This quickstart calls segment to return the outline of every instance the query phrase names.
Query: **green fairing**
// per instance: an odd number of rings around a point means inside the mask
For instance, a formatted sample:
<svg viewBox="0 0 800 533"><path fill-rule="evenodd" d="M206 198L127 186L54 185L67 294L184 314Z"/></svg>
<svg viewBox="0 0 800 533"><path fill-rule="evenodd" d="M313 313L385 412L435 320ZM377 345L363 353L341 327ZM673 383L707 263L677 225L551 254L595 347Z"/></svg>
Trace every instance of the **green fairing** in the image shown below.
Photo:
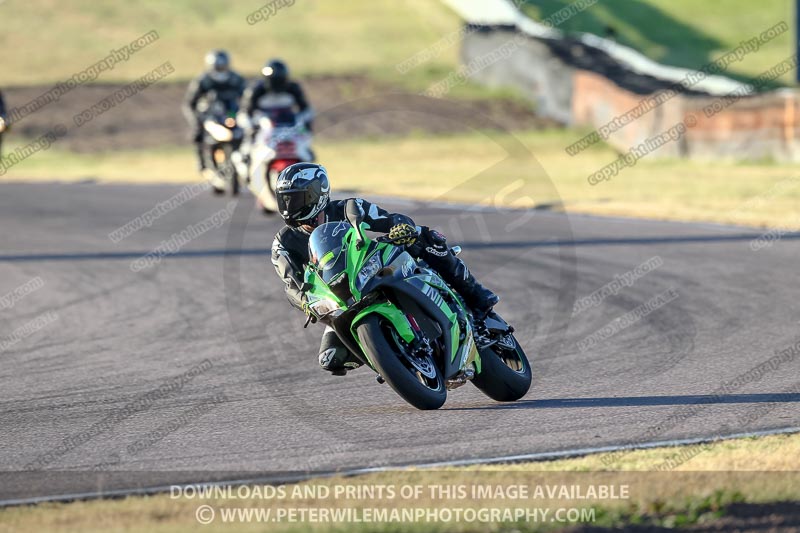
<svg viewBox="0 0 800 533"><path fill-rule="evenodd" d="M365 236L363 245L357 250L355 244L358 234L354 228L350 228L344 235L342 240L346 247L346 263L344 270L348 278L351 293L355 301L359 301L362 296L356 285L359 272L372 254L379 254L383 264L387 261L393 249L391 245L378 243L377 248L370 246L373 241ZM367 315L377 313L389 320L402 339L409 343L414 341L415 334L408 319L403 311L389 302L378 302L360 311L351 321L351 331L355 340L369 359L368 355L355 331L357 324ZM305 273L305 281L313 286L309 294L310 303L329 298L343 309L347 309L347 304L335 295L323 280L319 271L309 267ZM458 341L460 332L456 313L452 311L447 303L442 299L438 305L451 324L451 361L455 360L459 353L461 347ZM461 302L460 297L454 292L436 275L419 275L415 277L438 291L448 291L457 301ZM481 373L481 363L479 355L476 350L474 360L466 361L475 363L476 372Z"/></svg>
<svg viewBox="0 0 800 533"><path fill-rule="evenodd" d="M367 307L357 314L354 318L352 322L351 330L356 338L359 339L355 333L355 327L362 318L371 313L377 313L390 320L400 336L405 341L411 343L415 338L414 332L407 318L404 313L390 302L379 302Z"/></svg>
<svg viewBox="0 0 800 533"><path fill-rule="evenodd" d="M356 250L355 241L358 237L356 233L355 229L350 229L344 239L347 243L347 265L346 270L349 281L351 293L356 300L360 300L362 295L356 286L357 274L366 261L369 250L369 245L371 241L365 237L364 242L360 250Z"/></svg>
<svg viewBox="0 0 800 533"><path fill-rule="evenodd" d="M452 323L451 333L454 340L459 339L459 327L456 312L455 314L445 302L439 306ZM441 279L428 276L426 282L431 285L448 292L459 302L463 302L460 296L444 283L438 283L434 280ZM474 359L476 373L481 373L481 361L479 352L476 349ZM458 354L460 346L457 342L453 342L452 346L451 361L455 359ZM471 331L467 332L471 335Z"/></svg>
<svg viewBox="0 0 800 533"><path fill-rule="evenodd" d="M310 304L324 298L331 299L343 308L346 308L345 302L338 298L320 278L318 274L307 269L305 272L304 281L312 285L312 289L306 293Z"/></svg>
<svg viewBox="0 0 800 533"><path fill-rule="evenodd" d="M384 246L382 252L382 262L385 264L388 260L392 252L392 247L388 246Z"/></svg>
<svg viewBox="0 0 800 533"><path fill-rule="evenodd" d="M451 361L455 360L459 350L459 344L457 341L459 338L459 327L456 313L452 311L446 302L442 301L439 307L447 317L451 324L451 337L453 341L451 345ZM421 279L427 284L440 290L445 290L451 293L454 297L456 295L444 283L440 283L440 278L428 275L429 276L421 276Z"/></svg>

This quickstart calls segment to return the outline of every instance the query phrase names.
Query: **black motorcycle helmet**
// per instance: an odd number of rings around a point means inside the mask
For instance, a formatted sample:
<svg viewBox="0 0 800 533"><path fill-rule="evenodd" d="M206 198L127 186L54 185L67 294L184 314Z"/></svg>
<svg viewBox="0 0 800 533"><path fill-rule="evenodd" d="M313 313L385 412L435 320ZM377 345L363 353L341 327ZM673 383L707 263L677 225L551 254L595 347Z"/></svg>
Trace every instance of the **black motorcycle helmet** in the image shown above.
<svg viewBox="0 0 800 533"><path fill-rule="evenodd" d="M230 66L230 56L226 51L217 49L218 50L213 50L207 53L205 57L205 63L208 69L219 72L224 72L229 70Z"/></svg>
<svg viewBox="0 0 800 533"><path fill-rule="evenodd" d="M287 65L282 61L277 59L273 59L266 64L262 70L267 86L272 89L277 91L284 90L289 78L289 73Z"/></svg>
<svg viewBox="0 0 800 533"><path fill-rule="evenodd" d="M208 52L205 57L205 62L208 74L212 79L218 82L226 82L230 76L230 56L226 51L217 49Z"/></svg>
<svg viewBox="0 0 800 533"><path fill-rule="evenodd" d="M295 163L285 168L278 176L276 188L276 194L279 214L288 225L295 227L306 224L316 227L316 217L328 204L330 196L330 187L327 172L323 166L312 163Z"/></svg>

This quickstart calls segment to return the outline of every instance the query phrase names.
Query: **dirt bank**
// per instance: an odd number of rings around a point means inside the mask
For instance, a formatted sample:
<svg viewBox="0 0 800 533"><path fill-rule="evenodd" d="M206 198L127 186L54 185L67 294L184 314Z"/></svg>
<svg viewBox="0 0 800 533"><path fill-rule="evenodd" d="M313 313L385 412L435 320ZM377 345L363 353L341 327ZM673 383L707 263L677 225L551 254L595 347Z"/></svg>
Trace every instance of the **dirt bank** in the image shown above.
<svg viewBox="0 0 800 533"><path fill-rule="evenodd" d="M554 124L538 117L527 104L505 99L486 99L466 101L437 100L406 94L397 88L362 76L326 76L305 80L306 91L319 116L314 127L321 138L347 138L369 136L407 135L414 133L452 133L478 128L532 129ZM38 137L58 124L67 125L68 132L58 145L79 152L95 152L126 149L145 149L187 143L187 126L180 110L186 85L162 82L145 89L78 128L73 121L74 116L109 96L122 86L103 84L80 86L20 120L12 127L15 132L26 137ZM49 86L9 88L4 91L8 110L23 106L50 90Z"/></svg>

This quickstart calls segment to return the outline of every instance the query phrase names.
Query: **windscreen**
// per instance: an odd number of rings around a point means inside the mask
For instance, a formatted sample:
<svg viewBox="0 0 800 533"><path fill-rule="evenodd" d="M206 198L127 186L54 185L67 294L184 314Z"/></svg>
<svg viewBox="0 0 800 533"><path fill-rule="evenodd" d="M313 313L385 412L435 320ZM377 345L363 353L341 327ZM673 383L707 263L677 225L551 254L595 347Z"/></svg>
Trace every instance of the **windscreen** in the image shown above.
<svg viewBox="0 0 800 533"><path fill-rule="evenodd" d="M309 252L311 263L316 266L323 280L328 283L346 268L346 255L343 251L343 240L351 226L345 222L332 222L320 225L312 232L309 242Z"/></svg>

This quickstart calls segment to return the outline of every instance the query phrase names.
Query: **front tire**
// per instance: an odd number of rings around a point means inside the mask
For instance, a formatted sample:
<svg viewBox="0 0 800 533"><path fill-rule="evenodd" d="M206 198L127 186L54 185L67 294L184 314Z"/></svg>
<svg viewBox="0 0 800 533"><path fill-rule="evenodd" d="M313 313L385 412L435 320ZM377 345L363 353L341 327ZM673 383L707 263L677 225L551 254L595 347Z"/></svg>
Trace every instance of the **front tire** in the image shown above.
<svg viewBox="0 0 800 533"><path fill-rule="evenodd" d="M356 329L357 334L375 368L394 391L410 404L421 410L430 410L437 409L445 403L447 392L444 381L438 368L434 364L435 378L427 378L407 362L405 356L400 353L402 348L387 334L386 328L382 327L380 317L373 314L364 318Z"/></svg>
<svg viewBox="0 0 800 533"><path fill-rule="evenodd" d="M497 344L480 350L481 364L481 372L472 379L472 383L486 395L496 401L507 402L519 400L529 391L532 379L531 367L526 355L513 335L509 335L514 345L514 349L506 349Z"/></svg>
<svg viewBox="0 0 800 533"><path fill-rule="evenodd" d="M237 171L233 164L229 162L229 170L228 168L230 195L234 197L238 196L240 191L240 185L239 176Z"/></svg>

